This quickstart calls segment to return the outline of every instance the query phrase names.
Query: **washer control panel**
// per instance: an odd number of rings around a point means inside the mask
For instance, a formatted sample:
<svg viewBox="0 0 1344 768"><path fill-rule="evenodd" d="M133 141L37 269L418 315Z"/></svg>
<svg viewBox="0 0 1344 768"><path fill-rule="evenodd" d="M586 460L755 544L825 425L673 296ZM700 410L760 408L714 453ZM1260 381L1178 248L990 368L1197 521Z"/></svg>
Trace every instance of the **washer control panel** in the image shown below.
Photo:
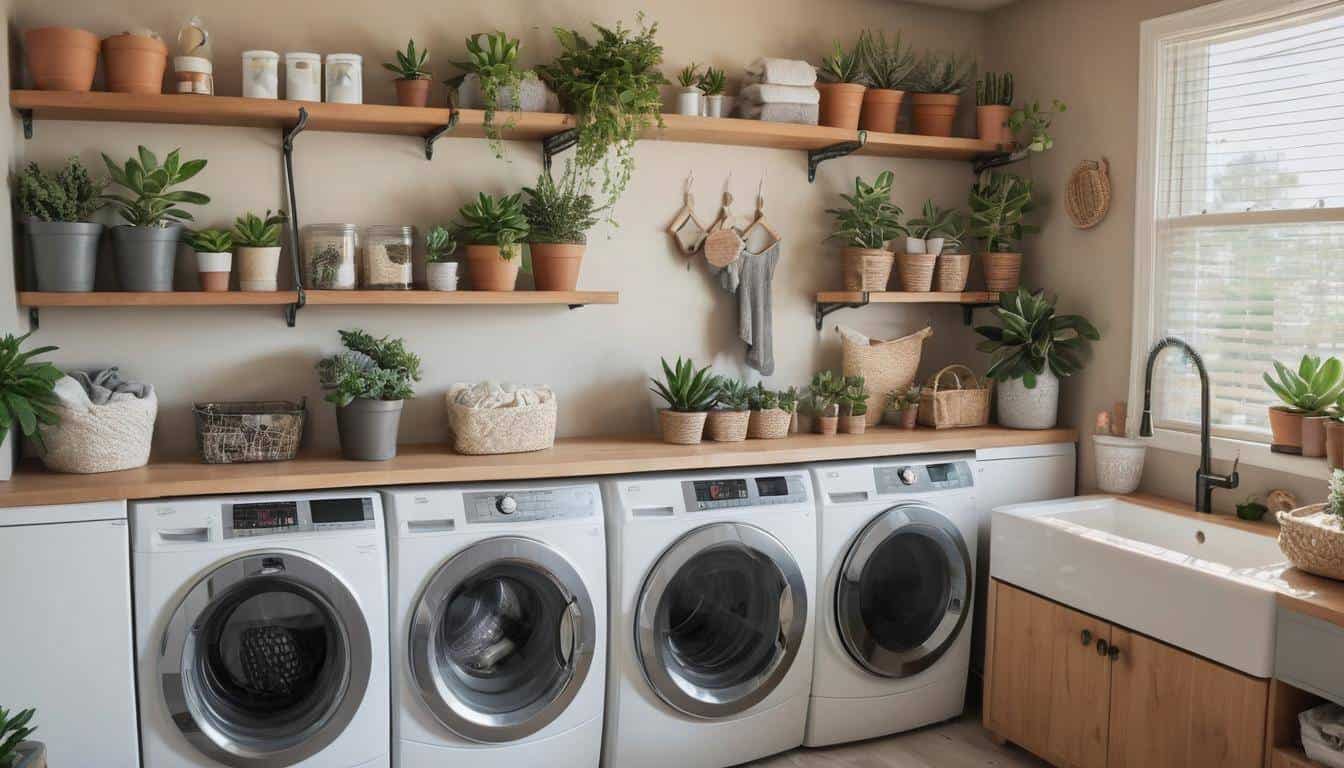
<svg viewBox="0 0 1344 768"><path fill-rule="evenodd" d="M973 483L968 463L964 461L908 465L892 465L873 467L876 492L881 495L915 493L971 487Z"/></svg>
<svg viewBox="0 0 1344 768"><path fill-rule="evenodd" d="M721 478L709 480L683 481L682 486L687 511L701 511L739 507L802 503L808 501L808 496L800 475L779 475L742 478Z"/></svg>
<svg viewBox="0 0 1344 768"><path fill-rule="evenodd" d="M468 523L496 523L575 519L595 516L599 507L595 492L586 486L569 488L535 489L502 492L472 492L462 495Z"/></svg>
<svg viewBox="0 0 1344 768"><path fill-rule="evenodd" d="M333 530L371 528L375 526L372 497L336 497L304 500L272 500L223 504L223 538L233 538Z"/></svg>

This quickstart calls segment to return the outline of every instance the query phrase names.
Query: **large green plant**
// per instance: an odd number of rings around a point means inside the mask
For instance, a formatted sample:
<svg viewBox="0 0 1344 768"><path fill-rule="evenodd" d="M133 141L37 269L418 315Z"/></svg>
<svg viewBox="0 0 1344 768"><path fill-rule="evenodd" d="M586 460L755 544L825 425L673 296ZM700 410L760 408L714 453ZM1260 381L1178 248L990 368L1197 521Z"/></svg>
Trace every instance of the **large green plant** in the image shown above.
<svg viewBox="0 0 1344 768"><path fill-rule="evenodd" d="M523 204L523 211L530 228L529 241L536 243L566 243L581 244L586 242L586 232L597 224L599 213L604 209L598 207L591 195L584 191L581 177L569 164L558 183L547 169L539 175L535 186L522 189L527 198Z"/></svg>
<svg viewBox="0 0 1344 768"><path fill-rule="evenodd" d="M830 238L844 241L848 246L861 248L878 249L884 248L886 242L907 233L907 229L899 222L903 211L892 202L890 198L894 177L892 171L884 171L871 183L866 182L860 177L856 177L853 194L841 194L842 198L849 204L848 208L827 209L835 220Z"/></svg>
<svg viewBox="0 0 1344 768"><path fill-rule="evenodd" d="M654 386L649 388L666 402L670 410L680 412L702 412L710 410L716 403L718 398L718 378L713 374L708 366L697 370L692 360L678 357L675 364L670 366L664 357L661 361L664 379L650 379Z"/></svg>
<svg viewBox="0 0 1344 768"><path fill-rule="evenodd" d="M969 197L970 211L970 235L985 241L988 252L1010 252L1025 233L1033 233L1039 231L1037 227L1024 221L1024 215L1034 210L1032 199L1032 182L1021 177L1010 173L992 172L982 176L972 188Z"/></svg>
<svg viewBox="0 0 1344 768"><path fill-rule="evenodd" d="M511 195L496 197L479 192L478 198L459 209L460 222L457 226L459 237L468 244L499 246L503 259L511 259L516 252L515 244L523 241L529 236L530 228L524 212L520 193Z"/></svg>
<svg viewBox="0 0 1344 768"><path fill-rule="evenodd" d="M1056 315L1054 299L1046 297L1044 291L1032 293L1022 287L1015 293L1005 293L993 311L1000 324L975 327L975 331L986 339L978 344L977 350L991 354L991 364L986 375L1000 382L1021 378L1028 389L1035 387L1038 378L1047 368L1058 377L1067 377L1082 369L1088 342L1098 340L1101 336L1094 326L1081 315Z"/></svg>
<svg viewBox="0 0 1344 768"><path fill-rule="evenodd" d="M259 216L252 212L247 212L236 218L232 234L235 244L241 247L274 247L280 245L280 225L288 221L287 213L278 210L274 215L268 208L264 216Z"/></svg>
<svg viewBox="0 0 1344 768"><path fill-rule="evenodd" d="M1277 379L1266 372L1262 374L1264 382L1290 409L1312 415L1320 415L1337 402L1344 393L1344 363L1332 356L1322 361L1320 357L1308 354L1302 357L1295 371L1276 361L1272 362Z"/></svg>
<svg viewBox="0 0 1344 768"><path fill-rule="evenodd" d="M55 346L45 346L25 351L21 350L23 343L31 336L31 332L22 336L7 334L0 341L0 432L8 432L16 423L23 435L33 438L42 444L42 439L37 425L54 425L59 423L59 416L55 409L59 401L53 390L56 383L64 374L49 362L34 362L32 358L57 350Z"/></svg>
<svg viewBox="0 0 1344 768"><path fill-rule="evenodd" d="M521 88L524 78L533 73L518 70L515 65L518 57L520 42L501 31L473 35L466 38L467 60L453 63L458 68L478 76L484 109L484 129L492 150L497 157L502 157L501 127L494 123L498 103L504 90L509 89L512 95L508 105L509 112L518 112L521 104ZM449 86L455 88L460 86L463 76L446 81ZM503 129L513 128L514 122L512 117L503 125Z"/></svg>
<svg viewBox="0 0 1344 768"><path fill-rule="evenodd" d="M340 330L340 337L348 350L319 361L317 369L321 386L330 391L325 399L339 406L347 406L357 398L391 401L408 399L414 395L413 385L421 379L421 362L419 357L406 350L403 339L375 338L363 330Z"/></svg>
<svg viewBox="0 0 1344 768"><path fill-rule="evenodd" d="M922 93L945 94L960 94L973 77L976 64L973 59L955 54L938 52L927 52L910 76L911 90Z"/></svg>
<svg viewBox="0 0 1344 768"><path fill-rule="evenodd" d="M843 83L866 84L866 76L862 63L862 59L858 47L851 51L842 47L839 41L833 41L833 50L831 54L822 58L818 71L818 77L824 83Z"/></svg>
<svg viewBox="0 0 1344 768"><path fill-rule="evenodd" d="M71 156L56 173L44 173L36 163L29 163L15 178L15 198L22 216L46 222L88 222L94 213L104 205L101 195L107 180L93 179L78 158Z"/></svg>
<svg viewBox="0 0 1344 768"><path fill-rule="evenodd" d="M120 167L106 154L101 154L113 182L131 192L131 197L114 194L103 195L103 199L116 208L129 225L141 227L163 227L175 221L192 221L193 217L191 213L177 206L181 204L205 205L211 198L199 192L169 189L196 176L208 164L204 158L182 162L179 149L175 149L166 156L162 165L148 148L139 145L136 157L128 158Z"/></svg>
<svg viewBox="0 0 1344 768"><path fill-rule="evenodd" d="M35 713L35 709L26 709L11 715L10 711L0 707L0 768L7 768L15 763L18 758L18 744L24 741L37 729L28 725Z"/></svg>
<svg viewBox="0 0 1344 768"><path fill-rule="evenodd" d="M915 67L916 61L912 48L904 45L899 30L889 44L884 32L863 31L860 36L857 51L865 78L871 87L879 89L903 90L909 83L909 77Z"/></svg>

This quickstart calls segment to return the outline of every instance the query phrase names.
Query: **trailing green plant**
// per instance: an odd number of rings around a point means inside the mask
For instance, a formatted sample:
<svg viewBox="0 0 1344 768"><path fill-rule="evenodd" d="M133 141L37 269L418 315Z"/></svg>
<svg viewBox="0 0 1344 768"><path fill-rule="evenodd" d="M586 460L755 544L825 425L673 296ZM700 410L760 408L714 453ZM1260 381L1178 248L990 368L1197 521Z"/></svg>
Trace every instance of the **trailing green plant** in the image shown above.
<svg viewBox="0 0 1344 768"><path fill-rule="evenodd" d="M11 715L10 711L0 707L0 768L7 768L17 762L18 756L18 745L37 730L35 726L27 726L35 714L35 709L31 708L20 711Z"/></svg>
<svg viewBox="0 0 1344 768"><path fill-rule="evenodd" d="M830 238L844 241L848 246L860 248L879 249L884 248L887 241L906 234L908 230L900 221L903 211L892 202L890 198L894 177L892 171L883 171L871 184L856 176L853 194L841 194L842 198L849 204L848 208L826 209L835 219Z"/></svg>
<svg viewBox="0 0 1344 768"><path fill-rule="evenodd" d="M649 388L667 403L670 410L678 412L702 412L710 410L717 401L719 391L717 386L718 379L707 366L696 371L692 359L684 359L679 356L674 366L670 366L665 359L661 359L664 380L651 379L654 386Z"/></svg>
<svg viewBox="0 0 1344 768"><path fill-rule="evenodd" d="M256 248L275 247L280 245L280 225L288 221L287 214L283 210L273 213L268 208L263 217L249 211L236 218L232 233L233 240L238 247L251 247Z"/></svg>
<svg viewBox="0 0 1344 768"><path fill-rule="evenodd" d="M779 392L766 389L762 381L748 390L748 403L749 409L755 411L772 410L780 407Z"/></svg>
<svg viewBox="0 0 1344 768"><path fill-rule="evenodd" d="M321 360L316 366L321 386L329 391L325 399L339 406L347 406L356 398L390 401L410 399L414 394L414 383L421 380L421 359L406 349L403 339L376 338L364 331L356 329L339 331L346 351Z"/></svg>
<svg viewBox="0 0 1344 768"><path fill-rule="evenodd" d="M1329 479L1329 494L1326 507L1327 511L1340 518L1344 518L1344 470L1334 468Z"/></svg>
<svg viewBox="0 0 1344 768"><path fill-rule="evenodd" d="M809 411L815 415L822 416L835 415L837 411L845 390L845 381L843 377L835 375L831 370L823 370L815 374L806 390L806 404Z"/></svg>
<svg viewBox="0 0 1344 768"><path fill-rule="evenodd" d="M850 415L855 416L865 415L868 410L868 402L870 394L866 386L865 377L858 375L853 376L847 376L843 378L843 388L840 395L841 401Z"/></svg>
<svg viewBox="0 0 1344 768"><path fill-rule="evenodd" d="M440 263L447 262L457 249L457 243L454 233L448 228L441 226L436 226L426 234L426 257L427 263Z"/></svg>
<svg viewBox="0 0 1344 768"><path fill-rule="evenodd" d="M1007 121L1008 126L1015 134L1026 128L1030 136L1027 145L1028 150L1034 152L1043 152L1052 148L1054 141L1049 132L1054 116L1067 111L1067 105L1058 99L1053 99L1050 109L1042 109L1038 101L1033 101L1014 111Z"/></svg>
<svg viewBox="0 0 1344 768"><path fill-rule="evenodd" d="M711 66L706 68L705 72L701 76L699 82L699 88L707 95L723 95L726 85L726 74L725 70Z"/></svg>
<svg viewBox="0 0 1344 768"><path fill-rule="evenodd" d="M54 425L59 423L59 413L55 410L58 400L53 390L55 384L64 374L49 362L34 362L35 357L57 350L55 346L44 346L23 351L22 346L32 332L20 336L6 334L0 341L0 432L6 433L17 424L23 435L32 438L45 447L37 425Z"/></svg>
<svg viewBox="0 0 1344 768"><path fill-rule="evenodd" d="M920 400L921 386L914 382L904 390L893 390L886 395L886 410L902 411L912 407L917 408Z"/></svg>
<svg viewBox="0 0 1344 768"><path fill-rule="evenodd" d="M428 54L428 49L417 50L413 39L409 39L405 52L395 51L396 62L384 62L383 67L397 75L399 79L412 80L429 79L431 74L425 67Z"/></svg>
<svg viewBox="0 0 1344 768"><path fill-rule="evenodd" d="M192 214L177 206L181 204L204 205L210 203L210 198L199 192L169 189L196 176L208 164L205 159L180 161L180 149L175 149L166 156L162 165L148 148L139 145L136 156L128 159L120 167L104 152L102 156L113 182L131 193L131 197L115 194L103 194L102 199L108 202L131 227L164 227L173 222L194 220Z"/></svg>
<svg viewBox="0 0 1344 768"><path fill-rule="evenodd" d="M218 229L201 229L203 230L188 231L182 238L188 246L198 253L219 253L232 252L234 245L233 239L229 231Z"/></svg>
<svg viewBox="0 0 1344 768"><path fill-rule="evenodd" d="M977 81L976 88L976 106L1011 106L1014 99L1014 79L1012 73L1003 73L985 72L982 78Z"/></svg>
<svg viewBox="0 0 1344 768"><path fill-rule="evenodd" d="M919 239L927 239L945 235L961 218L961 213L953 209L942 209L935 205L932 200L927 200L923 205L922 216L911 219L907 222L910 236Z"/></svg>
<svg viewBox="0 0 1344 768"><path fill-rule="evenodd" d="M518 112L520 108L522 82L533 73L520 71L515 67L520 45L518 40L501 31L471 35L466 38L467 61L453 62L455 67L477 75L482 97L484 113L483 126L491 149L497 158L503 157L501 127L495 124L495 116L502 93L507 89L512 94L507 109L511 112ZM460 87L465 75L461 75L444 82L455 90ZM502 128L507 129L514 126L512 115Z"/></svg>
<svg viewBox="0 0 1344 768"><path fill-rule="evenodd" d="M945 94L960 94L972 79L976 64L973 59L950 53L931 51L926 53L910 76L911 90L922 93Z"/></svg>
<svg viewBox="0 0 1344 768"><path fill-rule="evenodd" d="M899 30L895 35L892 42L888 43L884 33L865 30L860 36L857 47L858 58L868 85L878 89L903 90L909 83L909 77L916 65L916 59L912 47L904 45Z"/></svg>
<svg viewBox="0 0 1344 768"><path fill-rule="evenodd" d="M969 194L971 236L984 240L988 252L1010 252L1024 234L1040 231L1037 226L1024 222L1024 215L1034 210L1032 199L1032 182L1014 174L999 172L986 172L973 186Z"/></svg>
<svg viewBox="0 0 1344 768"><path fill-rule="evenodd" d="M823 83L843 83L866 84L866 77L858 47L851 51L844 50L839 41L833 41L833 53L822 58L818 71L818 76Z"/></svg>
<svg viewBox="0 0 1344 768"><path fill-rule="evenodd" d="M1331 406L1336 404L1344 393L1344 363L1332 356L1322 361L1320 357L1308 354L1302 357L1295 371L1274 360L1273 365L1277 379L1266 372L1262 374L1263 380L1275 395L1291 410L1313 416L1322 414Z"/></svg>
<svg viewBox="0 0 1344 768"><path fill-rule="evenodd" d="M509 261L517 252L516 244L528 238L530 229L522 204L522 193L497 197L479 192L477 200L470 202L459 209L460 222L457 226L458 234L466 243L476 245L499 245L501 257Z"/></svg>
<svg viewBox="0 0 1344 768"><path fill-rule="evenodd" d="M791 385L788 389L780 390L776 393L778 408L789 413L796 413L800 398L800 393L797 387Z"/></svg>
<svg viewBox="0 0 1344 768"><path fill-rule="evenodd" d="M656 41L657 24L646 25L642 13L637 16L637 29L629 29L618 23L614 28L592 25L598 34L592 42L577 30L554 28L562 50L554 62L536 69L575 116L577 139L574 161L585 179L601 170L601 193L613 204L619 199L629 184L635 165L633 148L641 132L655 125L662 127L660 86L668 83L659 70L663 59L663 47Z"/></svg>
<svg viewBox="0 0 1344 768"><path fill-rule="evenodd" d="M692 61L691 63L679 70L677 76L677 82L680 87L684 89L694 88L701 89L701 82L700 65Z"/></svg>
<svg viewBox="0 0 1344 768"><path fill-rule="evenodd" d="M732 411L741 411L748 410L750 405L749 388L742 380L729 377L718 377L716 381L717 396L717 407L723 410Z"/></svg>
<svg viewBox="0 0 1344 768"><path fill-rule="evenodd" d="M23 217L48 222L88 222L94 213L105 204L101 196L108 181L93 178L77 157L71 156L60 169L53 173L44 173L36 163L30 163L14 177L15 195L18 208Z"/></svg>
<svg viewBox="0 0 1344 768"><path fill-rule="evenodd" d="M1047 368L1060 378L1071 376L1084 366L1083 358L1089 342L1099 340L1101 335L1088 320L1079 315L1056 315L1054 298L1046 298L1044 291L1033 293L1020 287L1016 293L1004 293L998 306L992 309L1000 324L975 327L975 331L986 339L977 345L978 350L991 355L991 365L985 375L1000 382L1021 378L1027 389L1035 388L1037 379Z"/></svg>
<svg viewBox="0 0 1344 768"><path fill-rule="evenodd" d="M584 190L582 179L570 163L560 181L556 182L548 169L539 174L535 187L523 187L526 197L522 208L530 228L529 242L586 244L586 232L597 224L599 214L606 208L597 206L591 195Z"/></svg>

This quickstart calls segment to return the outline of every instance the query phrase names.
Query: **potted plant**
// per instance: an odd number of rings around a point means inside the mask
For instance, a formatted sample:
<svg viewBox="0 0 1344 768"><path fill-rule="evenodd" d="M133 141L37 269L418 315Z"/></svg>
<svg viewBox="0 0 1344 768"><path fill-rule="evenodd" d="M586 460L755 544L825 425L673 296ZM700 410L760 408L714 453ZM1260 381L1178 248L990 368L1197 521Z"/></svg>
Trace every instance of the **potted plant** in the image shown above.
<svg viewBox="0 0 1344 768"><path fill-rule="evenodd" d="M893 391L888 393L884 421L899 425L902 429L914 429L917 423L918 410L921 391L920 385L912 384L903 391Z"/></svg>
<svg viewBox="0 0 1344 768"><path fill-rule="evenodd" d="M1325 451L1327 410L1336 404L1344 393L1344 364L1333 356L1323 361L1317 356L1308 354L1302 357L1295 371L1274 360L1275 379L1267 372L1262 375L1266 384L1284 404L1268 408L1274 445L1292 451L1298 448L1302 456L1317 457L1326 455Z"/></svg>
<svg viewBox="0 0 1344 768"><path fill-rule="evenodd" d="M913 88L916 92L912 96L912 124L914 134L947 137L952 135L956 114L960 101L960 95L971 78L975 65L973 61L953 54L928 52L911 76Z"/></svg>
<svg viewBox="0 0 1344 768"><path fill-rule="evenodd" d="M1030 134L1026 148L1031 152L1043 152L1053 148L1053 138L1048 134L1054 115L1067 111L1067 106L1058 99L1053 99L1051 109L1041 109L1039 102L1034 101L1013 112L1007 121L1008 128L1012 135L1024 129Z"/></svg>
<svg viewBox="0 0 1344 768"><path fill-rule="evenodd" d="M104 204L101 195L107 181L93 179L77 157L70 157L62 168L54 173L44 173L36 163L30 163L15 177L15 197L24 225L29 255L34 267L37 291L88 292L94 289L97 256L103 225L91 220L94 213Z"/></svg>
<svg viewBox="0 0 1344 768"><path fill-rule="evenodd" d="M853 194L841 194L850 207L826 210L835 220L830 238L841 240L846 244L841 254L845 291L885 291L895 257L887 247L888 241L907 233L906 228L900 223L901 209L891 202L890 197L894 177L891 171L884 171L870 184L856 176Z"/></svg>
<svg viewBox="0 0 1344 768"><path fill-rule="evenodd" d="M814 431L823 435L836 435L839 417L839 407L844 387L843 378L835 376L831 370L823 370L814 375L807 390L807 403L813 418Z"/></svg>
<svg viewBox="0 0 1344 768"><path fill-rule="evenodd" d="M521 71L515 67L520 45L518 40L501 31L490 33L475 34L466 38L467 61L453 62L454 67L464 70L465 74L446 82L460 94L478 88L484 113L484 130L495 157L502 157L501 127L495 123L496 111L501 108L513 112L522 111L524 103L533 99L523 91L526 77L537 83L534 73ZM514 122L511 117L502 127L506 130L514 126ZM545 95L543 88L541 101L544 107Z"/></svg>
<svg viewBox="0 0 1344 768"><path fill-rule="evenodd" d="M96 69L100 43L98 36L85 30L66 27L44 27L26 30L23 35L25 59L37 89L46 90L86 92L91 91Z"/></svg>
<svg viewBox="0 0 1344 768"><path fill-rule="evenodd" d="M957 212L940 230L943 239L942 250L937 256L935 268L935 276L936 290L943 292L961 292L965 290L968 280L971 256L961 251L966 232L965 220L961 212Z"/></svg>
<svg viewBox="0 0 1344 768"><path fill-rule="evenodd" d="M1258 501L1257 497L1253 494L1248 496L1241 502L1236 505L1236 513L1238 518L1244 520L1253 522L1261 520L1268 511L1267 506Z"/></svg>
<svg viewBox="0 0 1344 768"><path fill-rule="evenodd" d="M160 94L167 63L168 50L164 42L151 32L140 31L126 33L106 38L102 42L107 87L109 91L136 94Z"/></svg>
<svg viewBox="0 0 1344 768"><path fill-rule="evenodd" d="M37 728L29 725L35 713L35 709L30 708L13 714L0 706L0 766L7 768L46 768L45 747L39 742L25 741Z"/></svg>
<svg viewBox="0 0 1344 768"><path fill-rule="evenodd" d="M678 71L677 80L679 88L676 101L677 109L677 114L685 116L700 116L702 109L702 102L704 93L701 89L701 78L698 64L693 62Z"/></svg>
<svg viewBox="0 0 1344 768"><path fill-rule="evenodd" d="M129 158L122 167L114 163L108 155L102 154L112 181L129 192L131 196L112 194L102 195L127 223L113 229L117 272L122 291L172 291L177 246L183 221L193 221L193 214L177 206L181 204L203 205L209 203L210 197L198 192L170 189L196 176L208 164L205 159L181 161L179 148L169 152L161 166L154 153L140 145L136 157Z"/></svg>
<svg viewBox="0 0 1344 768"><path fill-rule="evenodd" d="M866 428L868 407L869 393L863 376L848 376L843 378L843 387L840 396L843 405L839 418L839 429L846 434L863 434Z"/></svg>
<svg viewBox="0 0 1344 768"><path fill-rule="evenodd" d="M437 226L426 235L426 276L429 289L436 291L456 291L458 263L451 259L457 248L457 242L451 230L442 226Z"/></svg>
<svg viewBox="0 0 1344 768"><path fill-rule="evenodd" d="M274 214L268 209L263 217L251 212L247 212L235 220L232 236L238 255L239 287L240 291L271 292L278 290L278 270L282 247L280 243L280 225L288 220L284 211L278 211Z"/></svg>
<svg viewBox="0 0 1344 768"><path fill-rule="evenodd" d="M1059 378L1071 376L1084 366L1082 358L1088 342L1098 340L1100 335L1094 326L1080 315L1057 315L1054 298L1047 298L1044 291L1032 293L1020 288L1014 293L1003 295L999 306L992 309L999 325L975 327L975 331L986 339L977 345L977 350L991 354L991 363L986 376L999 382L996 393L999 425L1019 429L1047 429L1056 426L1058 411Z"/></svg>
<svg viewBox="0 0 1344 768"><path fill-rule="evenodd" d="M839 42L835 40L833 52L822 59L818 71L819 81L816 86L820 94L819 109L819 124L823 126L857 130L866 89L866 77L858 51L845 51Z"/></svg>
<svg viewBox="0 0 1344 768"><path fill-rule="evenodd" d="M674 366L670 366L665 359L661 359L664 377L662 381L651 379L654 386L650 389L664 400L668 407L659 411L660 427L663 441L670 444L687 445L700 443L710 409L715 405L718 396L717 379L707 366L696 371L692 360L678 357Z"/></svg>
<svg viewBox="0 0 1344 768"><path fill-rule="evenodd" d="M56 425L60 417L55 409L59 401L53 391L54 385L64 374L49 362L35 362L33 358L57 350L53 345L21 351L22 344L31 336L31 332L19 337L7 333L0 341L0 433L0 481L8 481L12 475L17 442L14 438L15 426L25 436L36 440L40 447L44 444L37 425Z"/></svg>
<svg viewBox="0 0 1344 768"><path fill-rule="evenodd" d="M498 197L479 192L477 200L458 209L462 221L457 225L458 235L466 245L470 281L474 290L495 291L514 291L522 259L520 244L529 235L529 225L523 210L521 193Z"/></svg>
<svg viewBox="0 0 1344 768"><path fill-rule="evenodd" d="M726 71L711 66L706 69L699 82L700 88L705 93L705 116L716 118L723 117L723 109L724 93L726 85Z"/></svg>
<svg viewBox="0 0 1344 768"><path fill-rule="evenodd" d="M321 386L329 392L325 399L336 405L339 442L344 459L379 462L396 456L397 437L404 401L412 397L414 383L421 379L420 357L406 350L403 339L375 338L362 330L341 330L340 335L346 351L321 360L317 365Z"/></svg>
<svg viewBox="0 0 1344 768"><path fill-rule="evenodd" d="M857 49L862 69L868 86L863 95L859 127L865 130L891 133L895 133L900 109L908 79L915 66L915 57L912 48L903 45L900 32L895 33L893 41L889 44L883 32L864 31L860 36Z"/></svg>
<svg viewBox="0 0 1344 768"><path fill-rule="evenodd" d="M1014 130L1009 126L1008 122L1014 111L1012 107L1014 96L1014 81L1012 73L1002 73L986 72L976 84L977 122L978 136L981 140L992 141L1001 148L1008 148L1014 143Z"/></svg>
<svg viewBox="0 0 1344 768"><path fill-rule="evenodd" d="M786 389L777 391L776 395L778 403L778 408L789 415L789 422L785 433L798 433L798 407L800 400L800 392L796 386L791 386Z"/></svg>
<svg viewBox="0 0 1344 768"><path fill-rule="evenodd" d="M183 239L196 253L199 283L202 290L208 292L225 292L229 290L229 281L232 263L233 238L228 231L216 229L205 229L187 232Z"/></svg>
<svg viewBox="0 0 1344 768"><path fill-rule="evenodd" d="M748 386L739 379L719 377L716 382L717 391L715 408L709 412L707 419L707 434L713 442L739 442L747 438L750 415L750 402Z"/></svg>
<svg viewBox="0 0 1344 768"><path fill-rule="evenodd" d="M1018 289L1023 255L1014 249L1024 233L1038 232L1038 227L1024 222L1024 215L1034 210L1032 199L1032 182L1014 174L991 172L981 176L972 188L969 196L970 214L970 235L984 241L986 250L980 257L985 275L986 289L992 292L1011 292Z"/></svg>
<svg viewBox="0 0 1344 768"><path fill-rule="evenodd" d="M558 184L546 169L539 176L535 187L524 189L523 212L529 227L528 242L536 291L572 291L576 288L586 244L586 232L597 223L597 215L602 209L596 206L591 196L584 191L582 181L570 163Z"/></svg>
<svg viewBox="0 0 1344 768"><path fill-rule="evenodd" d="M425 67L428 53L427 48L417 51L413 39L409 39L406 51L395 51L396 62L383 62L384 68L396 74L397 78L394 82L399 106L422 107L427 106L431 81L431 74Z"/></svg>
<svg viewBox="0 0 1344 768"><path fill-rule="evenodd" d="M759 382L748 393L748 405L750 409L747 437L753 439L778 439L788 436L793 417L793 409L790 404L796 406L796 399L785 403L784 398L793 397L793 390L783 393L766 389L763 383Z"/></svg>
<svg viewBox="0 0 1344 768"><path fill-rule="evenodd" d="M944 243L941 233L958 215L956 211L940 209L930 199L923 204L922 216L909 220L905 251L898 257L899 275L902 291L927 292L932 290L935 267Z"/></svg>

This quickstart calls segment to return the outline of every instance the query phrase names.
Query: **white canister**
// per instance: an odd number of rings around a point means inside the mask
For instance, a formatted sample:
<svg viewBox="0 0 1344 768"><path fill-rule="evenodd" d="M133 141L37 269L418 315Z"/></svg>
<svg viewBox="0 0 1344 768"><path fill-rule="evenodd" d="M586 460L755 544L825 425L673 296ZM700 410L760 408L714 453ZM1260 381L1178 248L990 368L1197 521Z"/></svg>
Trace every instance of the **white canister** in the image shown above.
<svg viewBox="0 0 1344 768"><path fill-rule="evenodd" d="M287 52L285 56L286 68L286 99L294 101L320 102L322 98L322 62L319 54L306 52Z"/></svg>
<svg viewBox="0 0 1344 768"><path fill-rule="evenodd" d="M325 66L326 102L333 103L358 104L362 103L362 58L359 54L335 53L326 55Z"/></svg>
<svg viewBox="0 0 1344 768"><path fill-rule="evenodd" d="M1126 494L1134 492L1140 485L1147 445L1144 441L1131 438L1106 435L1093 435L1094 442L1097 484L1100 490L1106 493Z"/></svg>
<svg viewBox="0 0 1344 768"><path fill-rule="evenodd" d="M426 265L427 284L430 290L439 291L452 291L456 290L458 279L458 262L431 262Z"/></svg>
<svg viewBox="0 0 1344 768"><path fill-rule="evenodd" d="M279 54L273 51L263 50L251 50L242 52L242 96L249 98L277 99L279 95L278 76Z"/></svg>

